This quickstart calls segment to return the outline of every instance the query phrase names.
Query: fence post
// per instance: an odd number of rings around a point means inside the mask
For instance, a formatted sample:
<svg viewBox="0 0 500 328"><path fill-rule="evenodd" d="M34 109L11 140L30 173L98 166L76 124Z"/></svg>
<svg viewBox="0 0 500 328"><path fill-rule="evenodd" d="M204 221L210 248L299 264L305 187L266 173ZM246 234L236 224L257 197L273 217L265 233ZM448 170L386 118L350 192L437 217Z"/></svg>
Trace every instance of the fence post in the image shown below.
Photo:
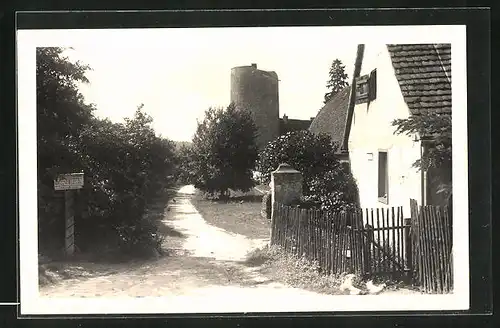
<svg viewBox="0 0 500 328"><path fill-rule="evenodd" d="M277 169L271 173L271 181L270 185L271 189L271 202L272 206L271 217L271 226L275 229L281 229L282 227L278 226L274 226L276 222L276 215L275 211L277 204L290 205L299 200L302 195L302 185L303 181L302 174L298 171L292 168L289 164L284 163L279 165ZM271 231L272 236L273 231Z"/></svg>
<svg viewBox="0 0 500 328"><path fill-rule="evenodd" d="M363 254L364 260L364 266L363 270L364 270L363 276L368 276L372 271L372 265L371 246L373 241L374 235L373 227L371 225L367 224L366 224L364 229L366 233L366 241L364 244Z"/></svg>
<svg viewBox="0 0 500 328"><path fill-rule="evenodd" d="M412 251L411 228L411 223L412 219L410 218L405 218L404 221L404 228L405 254L404 258L405 266L404 268L406 273L406 277L405 278L407 283L411 283L411 282L413 278L413 266Z"/></svg>
<svg viewBox="0 0 500 328"><path fill-rule="evenodd" d="M276 243L276 231L275 226L276 222L276 218L275 218L271 221L270 228L271 226L270 237L270 245L272 245ZM272 212L276 213L277 210L276 205L277 204L271 204L271 208Z"/></svg>

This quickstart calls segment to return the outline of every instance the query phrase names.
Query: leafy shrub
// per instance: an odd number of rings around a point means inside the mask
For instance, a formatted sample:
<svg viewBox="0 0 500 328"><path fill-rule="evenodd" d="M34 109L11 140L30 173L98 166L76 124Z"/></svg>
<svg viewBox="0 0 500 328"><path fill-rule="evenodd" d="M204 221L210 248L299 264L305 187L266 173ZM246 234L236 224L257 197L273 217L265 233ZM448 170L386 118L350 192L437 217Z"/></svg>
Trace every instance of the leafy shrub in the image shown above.
<svg viewBox="0 0 500 328"><path fill-rule="evenodd" d="M350 171L349 166L341 163L336 156L337 144L331 141L330 137L324 134L316 135L308 131L295 131L286 134L272 141L260 152L257 167L266 182L270 182L271 174L281 163L287 163L302 173L303 179L303 192L304 196L301 203L302 207L312 207L317 206L325 210L336 211L356 208L358 203L358 192L356 182Z"/></svg>
<svg viewBox="0 0 500 328"><path fill-rule="evenodd" d="M157 225L147 220L144 220L134 225L122 226L116 227L118 233L120 237L120 242L119 246L121 251L125 254L140 257L149 257L154 254L161 254L162 250L162 245L164 238L159 232Z"/></svg>
<svg viewBox="0 0 500 328"><path fill-rule="evenodd" d="M271 172L277 169L279 164L286 163L302 173L305 183L304 187L308 187L309 180L322 172L335 167L339 164L336 154L337 144L332 142L330 137L326 135L316 135L306 130L289 132L268 143L264 149L259 154L259 158L257 164L257 170L262 173L262 178L265 183L269 183L271 179Z"/></svg>
<svg viewBox="0 0 500 328"><path fill-rule="evenodd" d="M156 137L150 125L152 119L139 108L136 112L134 118L126 120L126 124L118 124L107 121L98 121L93 125L87 127L81 134L81 147L85 156L81 158L88 176L88 188L86 189L90 213L87 219L116 230L120 238L120 248L127 254L137 254L142 253L142 248L155 247L157 235L151 224L143 219L148 202L165 188L173 184L168 178L173 169L173 146L169 141ZM130 250L134 247L137 251Z"/></svg>
<svg viewBox="0 0 500 328"><path fill-rule="evenodd" d="M75 232L79 248L88 250L92 244L104 241L112 244L116 242L124 252L129 252L131 248L154 247L158 242L151 222L142 219L146 208L156 194L173 183L168 177L172 175L175 164L172 141L157 137L151 126L152 118L143 112L141 104L132 118L125 119L125 123L116 123L96 118L93 114L94 107L85 103L82 95L78 89L78 84L88 82L85 74L89 67L69 61L62 48L37 48L37 133L40 248L61 248L61 239L64 235L64 209L61 199L53 189L53 180L59 173L85 172L85 187L79 192L76 200L79 207L75 221Z"/></svg>
<svg viewBox="0 0 500 328"><path fill-rule="evenodd" d="M336 170L329 170L321 174L319 174L312 179L310 181L308 194L304 197L306 201L320 204L321 209L329 211L346 211L358 209L358 190L353 176L347 166L341 166Z"/></svg>

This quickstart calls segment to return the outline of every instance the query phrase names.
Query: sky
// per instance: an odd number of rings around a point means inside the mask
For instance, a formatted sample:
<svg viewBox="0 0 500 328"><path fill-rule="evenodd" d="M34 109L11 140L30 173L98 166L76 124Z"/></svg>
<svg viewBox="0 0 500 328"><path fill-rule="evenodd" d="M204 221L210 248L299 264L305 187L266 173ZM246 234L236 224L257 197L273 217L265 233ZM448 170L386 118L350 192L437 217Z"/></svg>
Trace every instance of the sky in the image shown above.
<svg viewBox="0 0 500 328"><path fill-rule="evenodd" d="M154 118L153 126L159 135L177 141L190 141L196 129L196 119L202 119L205 110L211 107L226 107L230 101L230 73L232 67L256 63L259 69L275 71L279 78L279 96L280 118L285 114L291 118L308 119L316 115L322 106L331 62L337 58L343 62L350 79L353 71L357 43L351 42L335 27L249 27L245 28L204 28L93 30L83 30L72 35L70 43L63 45L74 48L66 53L72 61L78 60L93 68L87 75L90 83L79 88L87 101L96 105L96 115L117 122L131 116L137 107L143 102L145 111Z"/></svg>

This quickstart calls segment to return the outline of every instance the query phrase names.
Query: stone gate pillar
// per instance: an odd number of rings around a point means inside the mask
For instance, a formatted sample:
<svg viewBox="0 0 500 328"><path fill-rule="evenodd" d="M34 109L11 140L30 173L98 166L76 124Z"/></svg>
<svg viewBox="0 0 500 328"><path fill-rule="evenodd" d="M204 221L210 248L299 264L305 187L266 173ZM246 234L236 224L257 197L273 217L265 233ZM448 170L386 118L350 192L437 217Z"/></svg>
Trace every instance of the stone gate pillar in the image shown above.
<svg viewBox="0 0 500 328"><path fill-rule="evenodd" d="M302 188L303 178L301 173L285 163L279 165L277 169L271 173L271 181L270 185L271 189L271 227L273 227L275 218L274 211L276 203L287 205L291 204L299 200L302 195Z"/></svg>

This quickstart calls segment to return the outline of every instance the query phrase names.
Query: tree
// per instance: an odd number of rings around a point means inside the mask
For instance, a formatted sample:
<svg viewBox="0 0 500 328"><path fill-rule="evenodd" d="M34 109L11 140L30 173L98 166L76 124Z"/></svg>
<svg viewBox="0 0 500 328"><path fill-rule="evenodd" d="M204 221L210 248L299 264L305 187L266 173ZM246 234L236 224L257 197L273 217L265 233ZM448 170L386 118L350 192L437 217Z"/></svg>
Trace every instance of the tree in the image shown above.
<svg viewBox="0 0 500 328"><path fill-rule="evenodd" d="M431 147L427 147L427 151L423 152L421 159L416 160L412 165L420 170L429 171L435 170L440 172L439 180L440 184L438 192L444 193L446 197L451 196L451 184L452 178L451 174L452 154L452 132L451 115L447 114L425 113L418 115L412 115L406 119L396 119L391 124L396 127L395 134L405 134L409 136L418 134L425 143Z"/></svg>
<svg viewBox="0 0 500 328"><path fill-rule="evenodd" d="M155 223L144 219L147 204L157 192L169 184L167 180L173 169L173 144L168 140L157 137L151 126L152 118L143 112L141 104L132 118L125 119L125 123L115 123L93 117L94 106L86 104L77 84L89 82L84 74L91 68L78 62L74 63L64 56L64 48L36 48L37 114L38 178L40 249L61 248L64 234L59 229L64 226L63 210L54 194L53 180L57 174L82 171L86 174L84 188L79 191L76 203L85 207L74 218L79 231L75 238L80 249L103 241L110 246L114 243L113 236L118 239L120 250L137 251L158 248L160 243Z"/></svg>
<svg viewBox="0 0 500 328"><path fill-rule="evenodd" d="M339 92L343 90L343 89L350 84L347 82L348 76L345 72L345 67L339 59L335 59L332 63L329 72L329 79L326 86L329 91L325 94L324 99L325 104Z"/></svg>
<svg viewBox="0 0 500 328"><path fill-rule="evenodd" d="M192 146L192 177L195 187L212 195L216 193L220 196L226 197L229 189L247 191L253 187L252 170L255 166L258 154L255 140L257 129L250 112L231 103L226 109L220 108L209 108L205 113L204 121L198 123Z"/></svg>
<svg viewBox="0 0 500 328"><path fill-rule="evenodd" d="M57 47L38 47L36 51L36 88L37 96L36 100L37 138L37 175L39 214L40 248L49 247L60 247L61 240L53 237L61 235L57 228L61 226L55 214L58 210L58 204L54 199L53 180L58 173L64 173L80 171L82 166L78 159L78 153L72 150L78 142L79 132L91 121L93 106L85 104L83 97L77 88L78 84L88 82L85 75L90 68L80 63L72 63L63 54L66 49Z"/></svg>
<svg viewBox="0 0 500 328"><path fill-rule="evenodd" d="M79 134L83 127L91 121L94 107L85 103L83 96L78 89L78 83L87 83L86 72L91 68L78 62L73 63L63 55L65 48L52 47L36 48L37 114L37 140L38 162L38 175L42 183L50 184L57 173L65 172L79 168L75 155L69 151L69 147L77 143Z"/></svg>
<svg viewBox="0 0 500 328"><path fill-rule="evenodd" d="M176 169L177 167L176 174L176 180L180 183L185 184L189 184L193 182L195 178L196 173L194 167L194 153L192 149L192 144L181 144L176 150L176 163L177 161Z"/></svg>
<svg viewBox="0 0 500 328"><path fill-rule="evenodd" d="M290 132L272 141L260 152L257 169L262 175L264 182L270 182L272 172L282 163L287 163L302 173L303 179L303 190L306 201L318 204L324 209L331 210L347 209L357 205L357 187L354 179L348 167L342 164L338 159L336 153L338 146L328 135L324 134L317 135L305 130L301 131Z"/></svg>

